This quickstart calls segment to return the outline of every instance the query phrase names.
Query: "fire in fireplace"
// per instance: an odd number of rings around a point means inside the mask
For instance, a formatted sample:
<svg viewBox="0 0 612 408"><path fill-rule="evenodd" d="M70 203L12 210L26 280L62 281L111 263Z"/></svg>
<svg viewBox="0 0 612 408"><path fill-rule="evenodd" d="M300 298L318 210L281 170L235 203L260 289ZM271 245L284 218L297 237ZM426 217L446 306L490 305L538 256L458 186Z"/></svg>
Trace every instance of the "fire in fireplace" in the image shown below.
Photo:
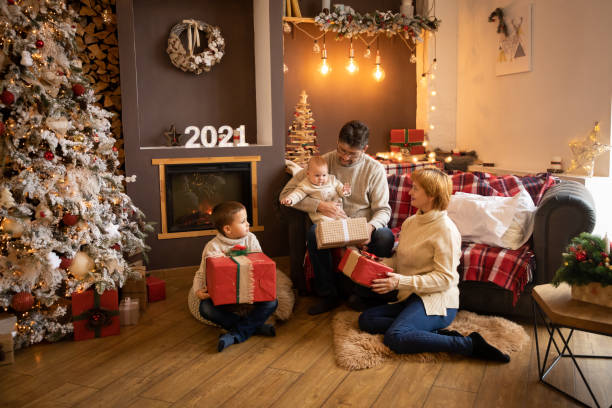
<svg viewBox="0 0 612 408"><path fill-rule="evenodd" d="M214 229L211 216L214 206L225 201L238 201L246 206L249 223L253 224L252 203L251 164L247 162L239 162L235 163L213 163L166 165L165 170L166 198L166 213L167 229L168 233Z"/></svg>

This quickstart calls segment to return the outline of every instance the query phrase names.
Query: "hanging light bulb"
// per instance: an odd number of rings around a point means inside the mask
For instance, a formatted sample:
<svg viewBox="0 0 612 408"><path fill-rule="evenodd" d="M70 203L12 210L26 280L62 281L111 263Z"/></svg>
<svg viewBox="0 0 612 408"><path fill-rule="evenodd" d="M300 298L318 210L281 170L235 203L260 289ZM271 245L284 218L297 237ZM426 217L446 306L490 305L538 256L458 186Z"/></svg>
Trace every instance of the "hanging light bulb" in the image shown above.
<svg viewBox="0 0 612 408"><path fill-rule="evenodd" d="M353 74L359 71L359 67L355 61L353 44L352 43L352 39L351 37L350 45L348 62L346 66L346 70L350 73L348 74Z"/></svg>
<svg viewBox="0 0 612 408"><path fill-rule="evenodd" d="M366 51L365 51L363 56L365 57L363 58L370 58L371 56L371 50L369 45L368 44Z"/></svg>
<svg viewBox="0 0 612 408"><path fill-rule="evenodd" d="M331 67L329 65L327 61L327 52L325 42L325 36L324 38L323 47L321 55L321 63L319 67L319 71L322 75L326 75L331 71Z"/></svg>
<svg viewBox="0 0 612 408"><path fill-rule="evenodd" d="M419 79L420 85L425 86L427 82L427 75L426 73L422 73L420 80Z"/></svg>
<svg viewBox="0 0 612 408"><path fill-rule="evenodd" d="M433 88L430 92L431 96L435 96L437 95L437 91L434 89Z"/></svg>
<svg viewBox="0 0 612 408"><path fill-rule="evenodd" d="M385 71L382 69L381 64L381 59L380 54L378 48L377 51L375 63L375 67L372 73L372 74L374 78L377 82L384 80L385 76Z"/></svg>
<svg viewBox="0 0 612 408"><path fill-rule="evenodd" d="M438 65L437 60L438 59L434 58L432 64L432 66L431 66L434 71L438 69Z"/></svg>
<svg viewBox="0 0 612 408"><path fill-rule="evenodd" d="M288 71L289 70L287 65L284 63L283 66L283 72L286 74Z"/></svg>
<svg viewBox="0 0 612 408"><path fill-rule="evenodd" d="M291 27L289 23L288 22L284 22L283 25L283 31L286 33L291 33Z"/></svg>
<svg viewBox="0 0 612 408"><path fill-rule="evenodd" d="M320 47L317 40L315 38L313 48L313 52L318 53L321 51Z"/></svg>

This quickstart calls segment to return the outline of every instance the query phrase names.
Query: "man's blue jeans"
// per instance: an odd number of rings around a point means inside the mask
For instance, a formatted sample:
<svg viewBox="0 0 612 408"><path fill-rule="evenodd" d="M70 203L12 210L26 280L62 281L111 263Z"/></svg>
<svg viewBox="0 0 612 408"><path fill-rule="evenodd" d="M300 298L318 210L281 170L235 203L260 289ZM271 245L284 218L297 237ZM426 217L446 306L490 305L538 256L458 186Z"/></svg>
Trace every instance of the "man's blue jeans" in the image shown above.
<svg viewBox="0 0 612 408"><path fill-rule="evenodd" d="M278 305L278 300L253 303L254 309L246 316L240 316L227 309L235 305L225 305L215 306L210 298L201 300L199 308L200 313L203 318L219 325L225 329L233 335L237 343L243 342L252 336L265 322L274 312Z"/></svg>
<svg viewBox="0 0 612 408"><path fill-rule="evenodd" d="M315 289L318 295L324 297L338 297L339 295L336 280L338 273L333 269L331 249L317 249L316 232L316 225L313 225L307 234L307 246L315 277ZM391 230L385 227L376 229L372 232L371 241L367 247L368 252L380 257L390 257L394 243L394 236Z"/></svg>
<svg viewBox="0 0 612 408"><path fill-rule="evenodd" d="M437 330L447 327L455 318L458 309L447 308L447 316L427 315L421 298L414 294L402 302L374 307L363 312L359 317L359 325L360 329L372 334L384 334L384 344L398 354L406 354L426 352L452 352L470 356L472 352L472 339L468 337L450 336L438 334Z"/></svg>

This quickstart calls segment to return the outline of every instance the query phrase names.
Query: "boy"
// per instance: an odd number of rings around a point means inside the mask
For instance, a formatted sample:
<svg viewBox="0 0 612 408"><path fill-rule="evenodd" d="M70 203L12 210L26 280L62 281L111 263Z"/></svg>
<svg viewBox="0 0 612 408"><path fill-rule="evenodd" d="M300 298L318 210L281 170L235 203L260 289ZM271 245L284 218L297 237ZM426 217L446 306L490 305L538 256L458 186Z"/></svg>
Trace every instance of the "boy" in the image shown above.
<svg viewBox="0 0 612 408"><path fill-rule="evenodd" d="M248 251L257 252L262 252L259 242L253 233L249 232L246 209L240 202L229 201L216 205L212 214L213 222L218 232L214 239L208 242L203 250L201 264L194 277L192 289L200 300L199 312L203 318L219 325L229 332L220 336L218 344L219 353L231 344L244 342L255 333L270 336L275 336L274 327L264 323L274 313L279 301L254 302L253 309L247 316L241 316L231 311L233 305L226 305L214 306L206 287L206 259L210 257L226 256L227 252L236 245L243 245Z"/></svg>
<svg viewBox="0 0 612 408"><path fill-rule="evenodd" d="M291 193L280 199L281 204L288 206L292 206L303 200L306 196L323 201L332 201L336 202L341 206L342 197L350 196L350 184L343 185L335 176L328 173L328 166L326 160L319 156L313 156L309 161L306 170L306 177L296 187ZM334 220L316 211L308 213L313 223L316 224L321 221Z"/></svg>

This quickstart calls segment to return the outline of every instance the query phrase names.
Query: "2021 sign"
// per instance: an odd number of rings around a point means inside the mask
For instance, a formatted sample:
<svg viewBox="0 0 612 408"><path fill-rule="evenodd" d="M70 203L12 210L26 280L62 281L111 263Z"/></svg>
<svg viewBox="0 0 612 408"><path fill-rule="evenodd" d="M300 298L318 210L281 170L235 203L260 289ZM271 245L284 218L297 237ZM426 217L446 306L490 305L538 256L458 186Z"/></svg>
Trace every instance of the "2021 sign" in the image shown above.
<svg viewBox="0 0 612 408"><path fill-rule="evenodd" d="M185 144L185 148L216 147L214 146L223 147L246 146L250 145L245 140L245 124L235 129L227 125L221 126L218 131L214 126L207 125L201 128L201 130L196 126L188 126L183 133L187 135L193 134L187 141Z"/></svg>

